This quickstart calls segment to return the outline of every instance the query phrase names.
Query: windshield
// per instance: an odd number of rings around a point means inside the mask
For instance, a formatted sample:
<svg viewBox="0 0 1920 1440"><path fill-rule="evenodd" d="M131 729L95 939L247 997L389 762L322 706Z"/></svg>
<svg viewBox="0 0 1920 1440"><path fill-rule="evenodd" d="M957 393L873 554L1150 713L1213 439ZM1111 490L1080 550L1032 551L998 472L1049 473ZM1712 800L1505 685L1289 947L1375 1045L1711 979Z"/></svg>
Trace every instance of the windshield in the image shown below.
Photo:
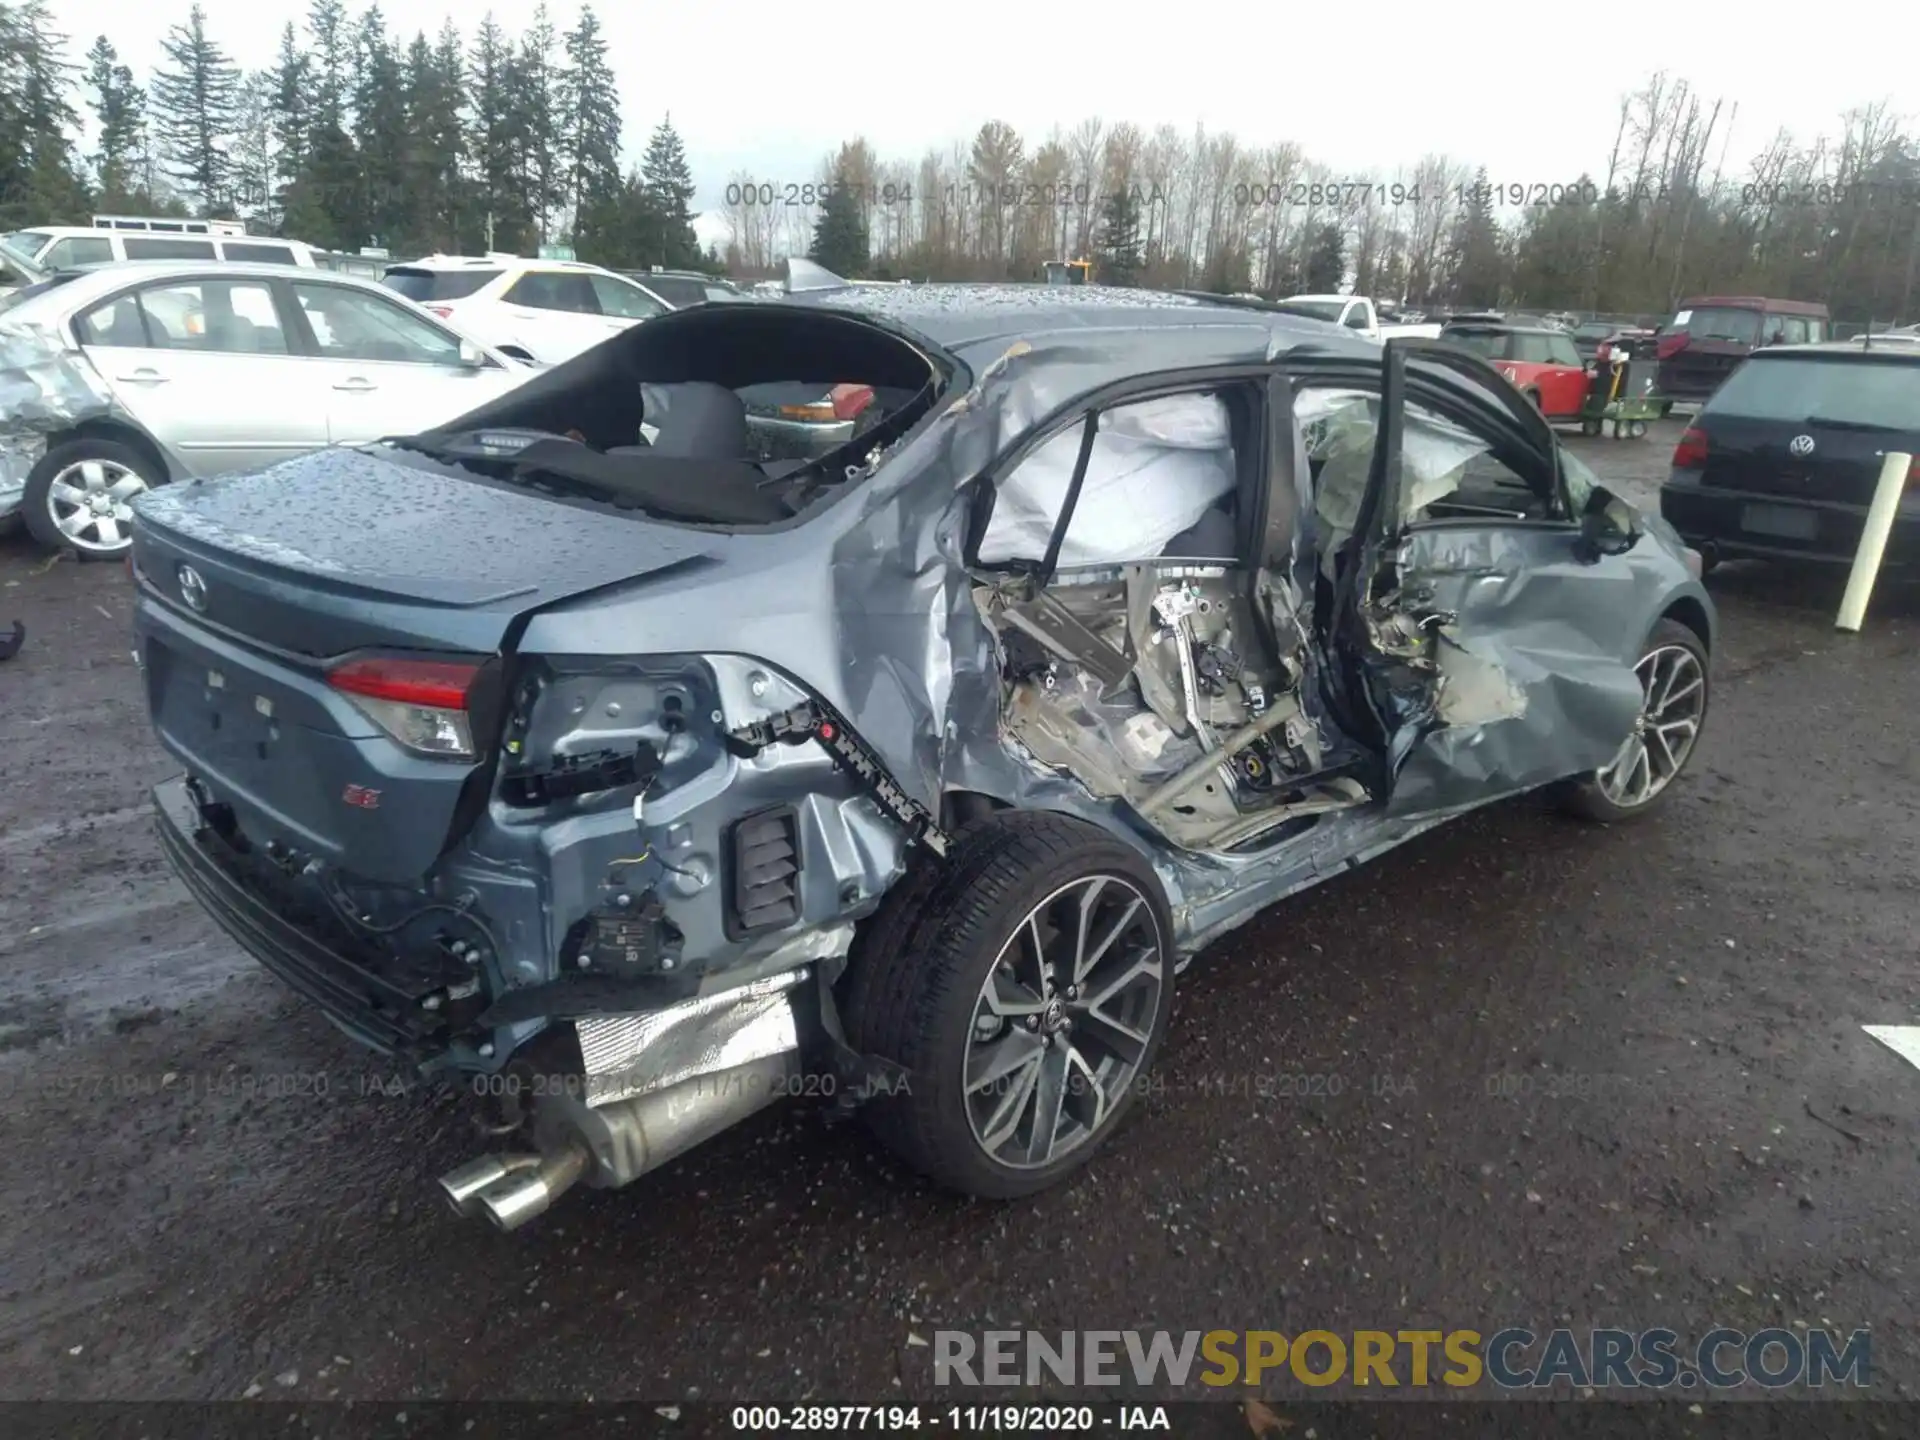
<svg viewBox="0 0 1920 1440"><path fill-rule="evenodd" d="M1839 355L1819 357L1754 359L1740 366L1708 404L1708 414L1794 422L1823 421L1920 432L1920 365L1909 362L1885 362L1862 356Z"/></svg>
<svg viewBox="0 0 1920 1440"><path fill-rule="evenodd" d="M10 239L0 239L0 284L23 285L45 278L49 272L26 253L11 244Z"/></svg>
<svg viewBox="0 0 1920 1440"><path fill-rule="evenodd" d="M21 230L0 236L0 241L13 251L19 252L30 258L36 257L52 238L48 233L29 230Z"/></svg>
<svg viewBox="0 0 1920 1440"><path fill-rule="evenodd" d="M1605 322L1588 322L1579 326L1574 332L1576 337L1582 339L1601 339L1606 338L1614 332L1615 327Z"/></svg>
<svg viewBox="0 0 1920 1440"><path fill-rule="evenodd" d="M1715 306L1678 312L1665 331L1670 334L1683 331L1695 340L1728 342L1752 346L1759 342L1761 318L1760 312L1744 308Z"/></svg>
<svg viewBox="0 0 1920 1440"><path fill-rule="evenodd" d="M1278 308L1284 312L1308 318L1337 322L1345 307L1345 300L1314 300L1294 299L1279 302Z"/></svg>

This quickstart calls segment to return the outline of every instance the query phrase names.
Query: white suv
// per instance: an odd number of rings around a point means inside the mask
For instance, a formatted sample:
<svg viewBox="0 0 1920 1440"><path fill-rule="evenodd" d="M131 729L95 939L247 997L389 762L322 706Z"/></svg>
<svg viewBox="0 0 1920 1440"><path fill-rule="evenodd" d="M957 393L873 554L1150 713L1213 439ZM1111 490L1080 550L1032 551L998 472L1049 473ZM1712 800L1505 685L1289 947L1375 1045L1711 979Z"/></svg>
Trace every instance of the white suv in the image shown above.
<svg viewBox="0 0 1920 1440"><path fill-rule="evenodd" d="M451 322L478 341L519 359L544 365L562 362L640 321L665 313L673 307L630 278L581 262L536 260L498 254L481 257L434 256L386 268L382 284Z"/></svg>

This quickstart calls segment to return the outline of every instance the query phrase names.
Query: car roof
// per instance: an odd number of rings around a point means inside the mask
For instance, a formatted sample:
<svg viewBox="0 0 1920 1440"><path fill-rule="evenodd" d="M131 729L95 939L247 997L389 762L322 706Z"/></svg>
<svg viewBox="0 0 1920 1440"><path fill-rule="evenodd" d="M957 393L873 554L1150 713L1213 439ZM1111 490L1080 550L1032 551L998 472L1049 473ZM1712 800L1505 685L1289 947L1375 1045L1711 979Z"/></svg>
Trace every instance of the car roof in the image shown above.
<svg viewBox="0 0 1920 1440"><path fill-rule="evenodd" d="M559 271L576 271L587 273L618 274L600 266L578 261L551 260L512 255L480 256L454 256L435 254L403 262L394 262L387 265L386 273L401 271L449 271L483 269L502 271L518 267L530 267Z"/></svg>
<svg viewBox="0 0 1920 1440"><path fill-rule="evenodd" d="M1816 318L1828 317L1828 307L1822 303L1749 296L1700 296L1684 299L1676 310L1713 307L1743 309L1764 309L1787 315L1798 315Z"/></svg>
<svg viewBox="0 0 1920 1440"><path fill-rule="evenodd" d="M1180 332L1187 363L1241 363L1264 358L1277 349L1304 347L1378 361L1381 345L1331 324L1220 296L1213 303L1173 292L1102 286L937 283L920 286L857 287L799 292L789 299L860 311L886 320L956 354L991 348L1004 350L1009 341L1101 331L1120 345L1147 346L1175 331Z"/></svg>
<svg viewBox="0 0 1920 1440"><path fill-rule="evenodd" d="M1865 343L1866 337L1812 344L1777 345L1758 349L1746 358L1750 361L1764 361L1772 363L1784 358L1833 357L1864 358L1870 361L1885 360L1892 363L1920 363L1920 337L1875 334L1872 346Z"/></svg>
<svg viewBox="0 0 1920 1440"><path fill-rule="evenodd" d="M203 260L130 260L78 266L57 273L74 277L47 294L59 294L65 303L76 303L96 295L105 294L125 284L172 278L232 279L237 278L275 278L295 280L303 284L319 283L350 286L391 296L391 292L370 279L321 268L293 267L280 263Z"/></svg>
<svg viewBox="0 0 1920 1440"><path fill-rule="evenodd" d="M1443 328L1449 330L1469 330L1501 333L1563 335L1569 332L1555 326L1514 321L1494 320L1461 319L1447 322Z"/></svg>

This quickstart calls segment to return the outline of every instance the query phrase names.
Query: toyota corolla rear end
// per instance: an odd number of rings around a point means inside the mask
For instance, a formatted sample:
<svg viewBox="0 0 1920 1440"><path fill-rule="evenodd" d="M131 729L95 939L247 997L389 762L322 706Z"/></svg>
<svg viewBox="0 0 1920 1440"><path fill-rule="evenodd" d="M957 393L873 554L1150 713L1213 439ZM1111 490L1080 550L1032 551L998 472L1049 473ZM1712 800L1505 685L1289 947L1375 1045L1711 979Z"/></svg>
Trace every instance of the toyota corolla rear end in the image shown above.
<svg viewBox="0 0 1920 1440"><path fill-rule="evenodd" d="M455 1207L510 1228L537 1214L571 1184L620 1185L797 1088L802 1053L820 1031L820 1005L860 919L899 873L909 838L829 741L850 743L795 680L750 653L579 654L564 638L528 643L528 628L544 614L548 637L593 635L600 604L632 606L697 583L726 537L561 505L550 499L372 453L331 451L212 486L174 486L143 501L134 543L139 651L155 730L186 772L154 793L166 854L189 888L232 937L351 1036L431 1077L494 1095L527 1131L519 1151L484 1157L441 1181Z"/></svg>

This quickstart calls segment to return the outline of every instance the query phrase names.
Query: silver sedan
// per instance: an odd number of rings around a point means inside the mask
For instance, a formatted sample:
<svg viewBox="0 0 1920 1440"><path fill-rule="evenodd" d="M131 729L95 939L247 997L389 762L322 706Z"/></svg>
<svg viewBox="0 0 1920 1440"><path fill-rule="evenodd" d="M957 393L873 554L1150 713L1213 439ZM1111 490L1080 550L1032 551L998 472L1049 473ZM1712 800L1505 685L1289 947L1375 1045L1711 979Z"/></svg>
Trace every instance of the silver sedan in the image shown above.
<svg viewBox="0 0 1920 1440"><path fill-rule="evenodd" d="M0 294L0 527L18 513L41 544L89 558L119 557L128 551L133 497L157 484L256 468L317 448L418 432L459 416L530 378L536 371L472 341L414 304L376 284L340 274L263 264L128 262L60 273Z"/></svg>

